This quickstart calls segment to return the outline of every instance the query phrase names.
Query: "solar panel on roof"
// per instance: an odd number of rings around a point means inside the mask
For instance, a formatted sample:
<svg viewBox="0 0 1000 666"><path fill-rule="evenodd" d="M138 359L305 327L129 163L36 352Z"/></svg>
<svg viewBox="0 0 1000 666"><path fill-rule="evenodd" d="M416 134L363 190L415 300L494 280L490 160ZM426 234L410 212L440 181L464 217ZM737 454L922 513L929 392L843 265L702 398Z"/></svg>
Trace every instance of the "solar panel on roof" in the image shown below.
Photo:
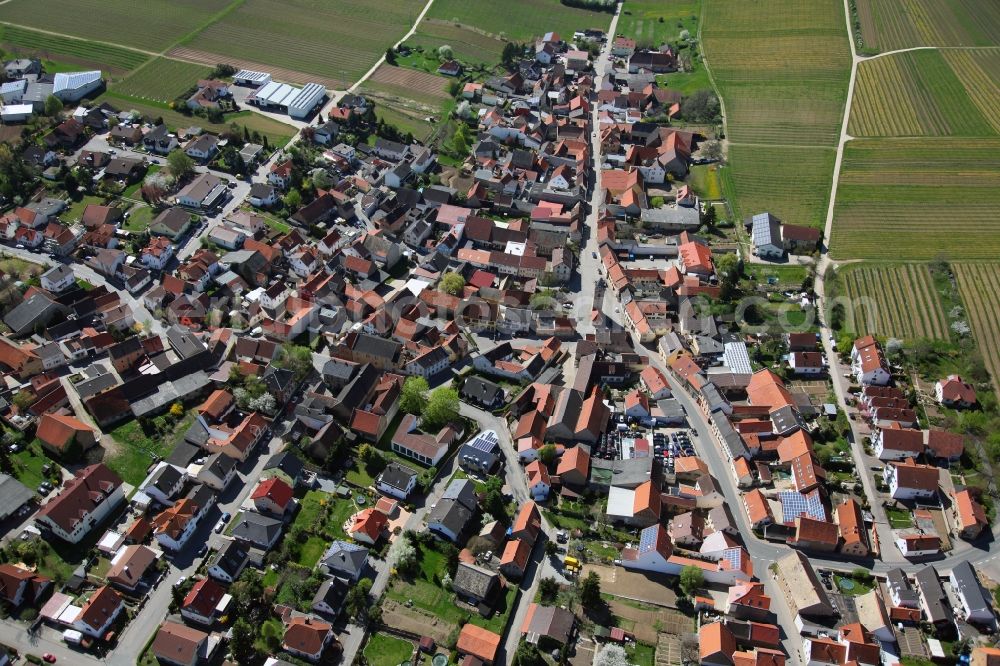
<svg viewBox="0 0 1000 666"><path fill-rule="evenodd" d="M493 452L497 447L499 442L497 434L493 431L485 431L478 434L468 445L469 447L486 452Z"/></svg>
<svg viewBox="0 0 1000 666"><path fill-rule="evenodd" d="M641 555L655 549L658 535L658 526L654 526L643 529L640 534L640 538L638 550Z"/></svg>
<svg viewBox="0 0 1000 666"><path fill-rule="evenodd" d="M789 523L799 516L804 515L812 519L825 522L827 518L819 491L813 491L806 495L793 491L785 491L778 494L782 506L783 522Z"/></svg>
<svg viewBox="0 0 1000 666"><path fill-rule="evenodd" d="M726 560L730 569L739 569L742 558L742 549L738 548L727 548L722 553L722 559Z"/></svg>

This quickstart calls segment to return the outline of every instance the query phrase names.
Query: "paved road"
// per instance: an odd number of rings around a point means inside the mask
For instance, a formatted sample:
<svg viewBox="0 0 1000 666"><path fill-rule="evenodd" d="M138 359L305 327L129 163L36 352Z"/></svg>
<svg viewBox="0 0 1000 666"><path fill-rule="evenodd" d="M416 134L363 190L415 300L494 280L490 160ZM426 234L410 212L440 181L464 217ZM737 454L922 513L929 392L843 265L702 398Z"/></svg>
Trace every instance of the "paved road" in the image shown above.
<svg viewBox="0 0 1000 666"><path fill-rule="evenodd" d="M574 314L578 321L578 329L582 335L596 331L591 315L595 291L600 274L601 265L597 237L597 224L602 203L601 172L603 162L600 132L598 105L594 99L591 120L591 151L593 168L592 187L590 206L583 232L585 238L581 248L578 270L579 276L579 284L574 286L578 289L581 297L575 303ZM621 8L619 4L607 33L608 38L594 64L594 90L600 90L612 67L610 48L616 34Z"/></svg>

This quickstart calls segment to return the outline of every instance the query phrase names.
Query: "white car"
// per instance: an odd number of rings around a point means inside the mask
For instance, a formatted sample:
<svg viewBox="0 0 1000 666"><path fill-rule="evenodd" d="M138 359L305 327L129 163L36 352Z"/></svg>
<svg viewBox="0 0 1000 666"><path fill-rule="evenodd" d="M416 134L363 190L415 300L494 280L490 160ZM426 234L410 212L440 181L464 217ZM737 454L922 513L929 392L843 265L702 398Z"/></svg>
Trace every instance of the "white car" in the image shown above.
<svg viewBox="0 0 1000 666"><path fill-rule="evenodd" d="M220 519L216 524L213 529L215 533L221 533L224 529L226 525L226 520Z"/></svg>

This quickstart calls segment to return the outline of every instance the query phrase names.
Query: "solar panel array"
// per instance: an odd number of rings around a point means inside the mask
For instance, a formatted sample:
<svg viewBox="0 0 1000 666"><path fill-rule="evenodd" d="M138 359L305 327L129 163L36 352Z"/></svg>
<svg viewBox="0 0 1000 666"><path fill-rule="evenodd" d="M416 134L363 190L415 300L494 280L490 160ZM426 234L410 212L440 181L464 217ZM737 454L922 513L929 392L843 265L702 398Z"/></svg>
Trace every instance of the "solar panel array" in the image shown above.
<svg viewBox="0 0 1000 666"><path fill-rule="evenodd" d="M654 525L641 530L638 551L641 555L656 549L659 533L659 525Z"/></svg>
<svg viewBox="0 0 1000 666"><path fill-rule="evenodd" d="M490 430L481 432L470 442L466 445L472 448L486 452L491 453L497 449L499 441L495 431Z"/></svg>
<svg viewBox="0 0 1000 666"><path fill-rule="evenodd" d="M784 491L779 494L783 515L783 522L790 523L797 517L801 515L820 521L827 521L826 511L817 489L805 495L795 491Z"/></svg>
<svg viewBox="0 0 1000 666"><path fill-rule="evenodd" d="M742 549L737 547L735 548L731 548L725 549L722 553L722 559L726 561L730 570L739 570L742 558Z"/></svg>

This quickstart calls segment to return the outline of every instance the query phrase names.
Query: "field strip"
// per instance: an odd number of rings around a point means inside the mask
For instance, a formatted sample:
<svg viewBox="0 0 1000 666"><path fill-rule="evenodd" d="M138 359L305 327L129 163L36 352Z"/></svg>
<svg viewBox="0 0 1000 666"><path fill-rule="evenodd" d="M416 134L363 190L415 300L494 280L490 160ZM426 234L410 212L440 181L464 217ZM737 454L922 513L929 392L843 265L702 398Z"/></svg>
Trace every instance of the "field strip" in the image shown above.
<svg viewBox="0 0 1000 666"><path fill-rule="evenodd" d="M143 54L150 56L155 56L162 55L156 52L123 45L113 42L102 40L85 39L74 35L42 29L25 25L4 21L0 21L0 23L25 30L83 42L88 42L106 45Z"/></svg>
<svg viewBox="0 0 1000 666"><path fill-rule="evenodd" d="M343 87L346 82L326 77L322 77L284 68L275 67L256 61L234 58L181 46L172 48L166 56L179 60L182 60L212 67L221 62L230 64L240 69L270 72L276 80L293 84L302 85L312 82L320 83L330 88L338 89Z"/></svg>

